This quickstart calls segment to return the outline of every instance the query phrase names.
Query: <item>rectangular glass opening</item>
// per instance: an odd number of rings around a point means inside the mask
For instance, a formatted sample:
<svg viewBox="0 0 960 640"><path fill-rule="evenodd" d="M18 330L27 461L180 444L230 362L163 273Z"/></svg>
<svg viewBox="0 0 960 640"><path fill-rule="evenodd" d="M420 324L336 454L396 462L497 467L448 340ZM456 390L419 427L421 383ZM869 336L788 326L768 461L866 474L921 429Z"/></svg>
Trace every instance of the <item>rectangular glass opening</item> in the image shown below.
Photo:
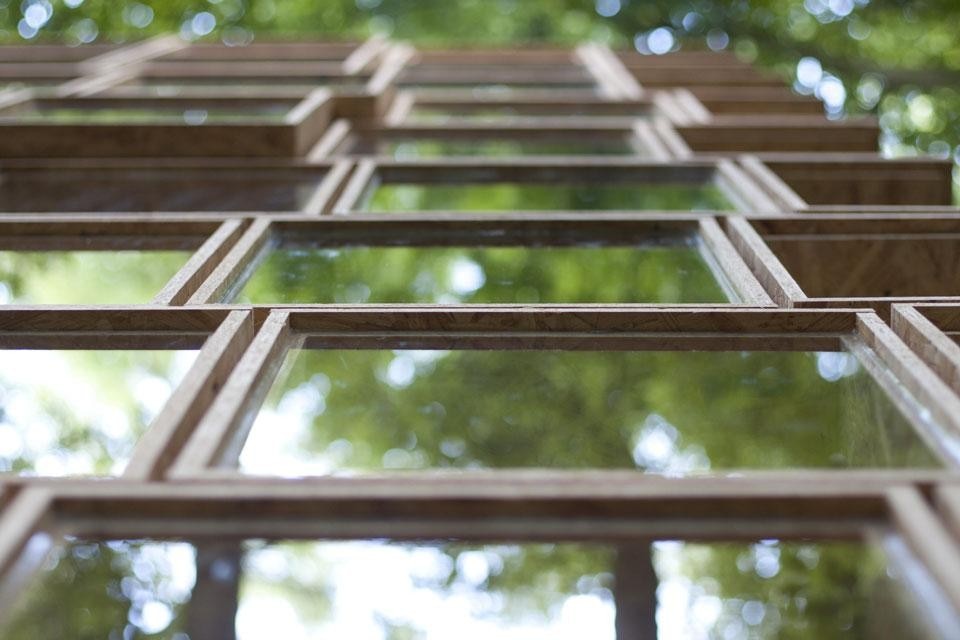
<svg viewBox="0 0 960 640"><path fill-rule="evenodd" d="M256 417L238 460L244 473L292 476L430 469L537 468L608 468L681 475L736 469L851 468L935 467L941 463L861 361L850 352L710 351L423 350L406 347L394 349L292 348Z"/></svg>
<svg viewBox="0 0 960 640"><path fill-rule="evenodd" d="M0 79L0 89L7 90L16 90L26 88L40 88L38 89L53 87L73 79L69 77L63 78L6 78Z"/></svg>
<svg viewBox="0 0 960 640"><path fill-rule="evenodd" d="M0 304L132 304L149 303L193 254L189 251L121 250L87 251L14 251L0 250Z"/></svg>
<svg viewBox="0 0 960 640"><path fill-rule="evenodd" d="M411 89L445 90L469 90L475 95L481 96L490 95L509 95L530 90L539 91L552 91L565 92L570 90L588 92L592 95L598 91L594 82L560 82L550 81L538 82L534 80L523 82L506 83L502 82L453 82L444 80L433 82L419 78L414 81L401 81L397 83L399 87Z"/></svg>
<svg viewBox="0 0 960 640"><path fill-rule="evenodd" d="M188 47L167 53L155 59L158 65L167 69L196 67L208 63L221 67L237 66L238 67L261 66L265 64L314 64L322 62L342 62L363 43L346 41L317 43L291 42L245 43L227 45L220 42L207 41L205 42L194 42Z"/></svg>
<svg viewBox="0 0 960 640"><path fill-rule="evenodd" d="M449 156L474 156L493 157L535 155L638 155L641 149L638 145L632 145L627 136L579 135L563 138L538 137L466 138L447 137L443 138L409 138L374 141L365 146L372 148L375 153L387 155L397 159L427 158ZM350 151L355 154L364 150L356 148Z"/></svg>
<svg viewBox="0 0 960 640"><path fill-rule="evenodd" d="M261 211L300 211L316 192L322 179L322 172L312 176L274 174L267 170L255 172L239 169L232 171L205 171L201 169L179 172L155 171L76 171L51 169L43 172L4 171L0 183L0 211L46 213L65 212L210 212Z"/></svg>
<svg viewBox="0 0 960 640"><path fill-rule="evenodd" d="M338 246L282 245L267 249L253 267L248 280L240 283L236 301L243 303L566 303L692 303L729 302L727 289L711 265L712 259L697 239L680 237L672 240L627 246Z"/></svg>
<svg viewBox="0 0 960 640"><path fill-rule="evenodd" d="M888 533L876 540L716 541L692 542L663 540L575 543L356 540L332 541L194 540L72 540L53 550L0 629L11 640L42 638L119 637L266 640L273 638L491 638L501 640L525 638L629 640L640 638L932 638L938 621L955 621L955 615L921 566L921 579L939 599L918 598L902 565L915 559L890 552L901 540Z"/></svg>
<svg viewBox="0 0 960 640"><path fill-rule="evenodd" d="M170 106L157 104L139 105L118 101L115 105L99 101L88 105L76 102L61 104L55 102L35 104L23 109L10 109L0 112L0 121L11 123L40 124L173 124L193 125L241 123L250 121L272 123L282 123L287 113L291 110L295 103L291 102L251 105L226 105L186 102Z"/></svg>
<svg viewBox="0 0 960 640"><path fill-rule="evenodd" d="M727 211L735 208L718 186L712 183L608 183L580 184L568 182L547 183L527 182L463 183L400 183L382 182L372 186L359 209L370 212L394 212L448 210L452 211L587 210L668 210L691 211Z"/></svg>
<svg viewBox="0 0 960 640"><path fill-rule="evenodd" d="M126 466L138 439L157 415L196 358L197 351L143 350L6 350L0 350L0 472L48 476L85 475L120 475Z"/></svg>
<svg viewBox="0 0 960 640"><path fill-rule="evenodd" d="M561 104L541 103L499 105L495 103L481 104L467 104L452 106L432 106L428 104L414 105L408 117L410 122L443 123L453 120L464 121L502 123L533 118L565 118L589 116L594 117L608 116L637 118L644 117L648 112L648 107L631 106L615 103Z"/></svg>
<svg viewBox="0 0 960 640"><path fill-rule="evenodd" d="M152 95L163 96L172 96L198 94L203 91L212 92L237 89L269 91L279 89L306 93L313 90L324 87L359 89L363 88L369 78L360 76L340 77L323 77L281 76L276 77L254 76L249 77L225 76L197 76L138 78L125 85L141 87Z"/></svg>

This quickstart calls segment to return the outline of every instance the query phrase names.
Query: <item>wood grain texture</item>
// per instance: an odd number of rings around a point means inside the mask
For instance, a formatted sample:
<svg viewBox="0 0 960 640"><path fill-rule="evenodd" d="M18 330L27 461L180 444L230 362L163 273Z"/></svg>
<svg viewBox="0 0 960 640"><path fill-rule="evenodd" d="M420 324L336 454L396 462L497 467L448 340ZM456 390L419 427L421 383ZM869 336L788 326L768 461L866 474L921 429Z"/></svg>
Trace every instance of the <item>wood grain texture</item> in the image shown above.
<svg viewBox="0 0 960 640"><path fill-rule="evenodd" d="M211 273L230 248L240 237L246 225L243 220L230 220L223 223L199 248L153 299L154 304L183 305L201 284Z"/></svg>
<svg viewBox="0 0 960 640"><path fill-rule="evenodd" d="M140 437L123 475L127 480L159 480L190 436L192 431L223 386L228 377L253 338L254 332L253 313L246 311L232 311L219 327L205 342L193 365L152 423L145 434Z"/></svg>
<svg viewBox="0 0 960 640"><path fill-rule="evenodd" d="M807 296L792 275L764 241L749 221L737 218L730 218L725 221L725 228L733 244L740 252L747 264L775 302L782 307L790 307Z"/></svg>
<svg viewBox="0 0 960 640"><path fill-rule="evenodd" d="M956 392L960 394L960 348L955 339L943 331L928 318L925 312L926 308L903 304L893 304L891 310L890 324L892 328L902 340Z"/></svg>
<svg viewBox="0 0 960 640"><path fill-rule="evenodd" d="M280 366L280 358L289 346L288 312L279 311L270 314L250 346L236 362L224 384L223 389L216 397L209 410L199 421L170 470L171 477L188 477L209 466L216 466L220 458L232 453L239 454L239 440L245 438L244 428L249 426L255 416L250 412L263 399L256 394L257 389L265 393L265 387Z"/></svg>

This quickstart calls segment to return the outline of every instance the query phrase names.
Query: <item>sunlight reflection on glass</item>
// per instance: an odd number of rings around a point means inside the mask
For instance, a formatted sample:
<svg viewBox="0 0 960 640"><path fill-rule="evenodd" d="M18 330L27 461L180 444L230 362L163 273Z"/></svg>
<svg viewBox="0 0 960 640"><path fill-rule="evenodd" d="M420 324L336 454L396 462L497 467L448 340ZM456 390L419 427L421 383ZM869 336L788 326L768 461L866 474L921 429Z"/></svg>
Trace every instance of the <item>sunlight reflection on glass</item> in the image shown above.
<svg viewBox="0 0 960 640"><path fill-rule="evenodd" d="M57 476L95 474L117 475L122 472L139 437L156 416L196 358L197 351L78 351L4 350L0 353L0 471L29 475Z"/></svg>
<svg viewBox="0 0 960 640"><path fill-rule="evenodd" d="M466 542L318 541L245 541L228 539L190 543L141 540L96 542L73 539L47 557L36 582L22 594L14 615L0 628L5 638L139 637L152 634L164 639L207 638L193 625L204 617L235 628L238 640L358 638L363 640L477 638L504 640L615 639L618 599L628 604L645 597L657 603L655 623L660 640L731 636L753 639L780 637L876 637L882 629L904 639L926 637L921 614L880 546L863 542L802 541L708 542L655 541L644 559L645 541L628 543L630 563L616 559L622 548L608 543L509 543L477 545ZM644 593L617 593L617 571L633 571L651 575ZM197 610L216 593L238 593L236 609ZM626 640L641 630L624 629Z"/></svg>
<svg viewBox="0 0 960 640"><path fill-rule="evenodd" d="M103 251L0 251L0 304L137 304L150 302L192 254L186 251L145 251L125 250Z"/></svg>
<svg viewBox="0 0 960 640"><path fill-rule="evenodd" d="M817 354L817 368L819 375L828 381L833 382L845 377L851 376L856 374L860 367L859 363L852 354L841 352L826 352Z"/></svg>
<svg viewBox="0 0 960 640"><path fill-rule="evenodd" d="M234 300L242 303L382 303L386 302L461 303L692 302L725 302L729 299L694 238L680 238L658 244L630 246L432 247L369 247L355 246L339 248L283 246L265 252Z"/></svg>
<svg viewBox="0 0 960 640"><path fill-rule="evenodd" d="M622 468L677 476L726 469L928 467L940 464L887 394L851 354L790 352L456 351L302 349L291 351L256 418L238 461L243 473L289 476L361 472L390 469L521 467ZM823 362L842 362L842 375L822 375Z"/></svg>

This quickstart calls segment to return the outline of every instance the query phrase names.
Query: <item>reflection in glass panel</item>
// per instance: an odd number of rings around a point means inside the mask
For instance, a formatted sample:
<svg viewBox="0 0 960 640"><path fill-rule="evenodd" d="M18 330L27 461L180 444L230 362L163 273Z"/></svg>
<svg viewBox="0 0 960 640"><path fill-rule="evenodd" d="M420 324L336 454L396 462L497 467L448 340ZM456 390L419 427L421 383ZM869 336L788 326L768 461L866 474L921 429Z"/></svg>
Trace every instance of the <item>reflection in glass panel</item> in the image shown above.
<svg viewBox="0 0 960 640"><path fill-rule="evenodd" d="M0 79L0 90L17 90L26 88L45 89L59 85L72 79L68 77L60 78L8 78Z"/></svg>
<svg viewBox="0 0 960 640"><path fill-rule="evenodd" d="M289 476L404 469L448 468L453 469L538 467L565 468L620 468L675 475L730 469L928 467L939 464L909 423L854 356L845 352L648 352L416 350L301 350L291 350L257 417L238 461L243 472Z"/></svg>
<svg viewBox="0 0 960 640"><path fill-rule="evenodd" d="M598 93L596 85L592 82L535 82L537 81L511 83L491 82L480 82L476 83L443 81L439 82L428 82L424 81L406 82L401 80L397 85L403 88L433 90L437 89L470 91L475 97L486 98L493 96L517 96L531 91L539 93L554 92L565 97L569 96L571 90L588 95L594 95Z"/></svg>
<svg viewBox="0 0 960 640"><path fill-rule="evenodd" d="M375 212L388 212L438 210L465 211L561 210L677 210L692 211L733 210L733 206L715 184L670 183L577 184L511 183L439 184L385 183L374 186L366 202L361 204L360 209Z"/></svg>
<svg viewBox="0 0 960 640"><path fill-rule="evenodd" d="M446 108L414 105L407 117L408 121L435 124L439 124L451 121L487 123L502 123L533 118L540 119L547 116L552 119L584 116L598 117L609 116L636 119L644 116L647 112L645 108L639 107L631 110L614 103L588 103L581 106L570 104L562 105L545 103L543 104L529 104L520 106L491 104L478 106L462 105Z"/></svg>
<svg viewBox="0 0 960 640"><path fill-rule="evenodd" d="M154 123L196 125L252 121L281 123L292 105L280 103L246 108L240 106L225 108L200 105L193 107L94 107L57 107L51 106L19 111L5 111L0 115L5 119L23 123L60 124L101 124Z"/></svg>
<svg viewBox="0 0 960 640"><path fill-rule="evenodd" d="M90 351L4 350L0 352L0 471L29 475L57 476L87 474L120 474L129 460L136 441L159 412L196 357L196 351L102 350Z"/></svg>
<svg viewBox="0 0 960 640"><path fill-rule="evenodd" d="M213 640L234 626L237 640L338 638L447 640L451 638L537 639L736 638L904 638L931 638L925 608L916 601L879 545L860 542L745 542L691 543L662 541L613 544L417 542L364 541L320 542L209 541L192 543L143 540L94 542L75 540L51 554L0 630L10 640L45 638L133 638Z"/></svg>
<svg viewBox="0 0 960 640"><path fill-rule="evenodd" d="M327 86L332 86L339 90L349 89L360 90L364 87L362 83L349 84L345 83L332 84L322 82L313 84L306 82L299 84L284 84L280 86L267 81L257 82L240 81L235 83L215 83L211 81L206 83L195 82L174 84L164 83L150 84L137 87L137 94L167 98L172 97L180 97L185 99L208 96L212 93L222 97L246 98L251 96L266 97L273 93L281 93L287 98L291 93L305 96L312 91ZM283 117L291 108L287 107L277 120L282 122ZM117 91L106 95L121 96L121 92Z"/></svg>
<svg viewBox="0 0 960 640"><path fill-rule="evenodd" d="M249 174L238 170L227 176L194 171L191 175L142 172L108 175L76 174L42 174L34 177L9 172L0 183L0 211L19 212L154 212L298 211L302 209L315 193L322 177L273 177Z"/></svg>
<svg viewBox="0 0 960 640"><path fill-rule="evenodd" d="M150 302L192 254L185 251L144 251L121 250L117 251L0 251L0 304L137 304Z"/></svg>
<svg viewBox="0 0 960 640"><path fill-rule="evenodd" d="M688 302L725 302L729 301L696 244L678 239L677 244L603 247L349 247L279 248L269 251L240 292L237 300L246 303L382 303L405 302L436 303L471 303Z"/></svg>
<svg viewBox="0 0 960 640"><path fill-rule="evenodd" d="M626 136L618 138L594 136L589 139L583 137L567 139L541 138L485 138L469 139L449 138L443 139L425 138L384 141L379 147L378 152L400 159L452 156L484 156L488 157L532 155L613 155L636 154L637 150L628 143Z"/></svg>
<svg viewBox="0 0 960 640"><path fill-rule="evenodd" d="M288 97L290 93L300 93L304 95L319 88L330 87L339 90L361 90L367 81L363 77L331 78L276 77L272 78L252 77L173 77L171 78L150 78L138 79L125 86L134 85L147 94L163 97L207 97L212 94L223 96L249 96L264 95L269 96L271 92L284 92L283 97ZM284 110L289 111L288 105Z"/></svg>

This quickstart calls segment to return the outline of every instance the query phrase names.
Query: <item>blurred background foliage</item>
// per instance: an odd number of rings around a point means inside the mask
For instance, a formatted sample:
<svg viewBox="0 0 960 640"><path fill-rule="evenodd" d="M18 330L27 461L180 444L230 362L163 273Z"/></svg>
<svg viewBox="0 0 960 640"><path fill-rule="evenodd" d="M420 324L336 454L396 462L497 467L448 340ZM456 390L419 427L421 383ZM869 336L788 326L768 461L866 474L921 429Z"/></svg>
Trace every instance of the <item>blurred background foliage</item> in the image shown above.
<svg viewBox="0 0 960 640"><path fill-rule="evenodd" d="M379 32L423 46L452 46L550 43L571 44L588 39L606 42L612 47L656 54L681 48L731 49L742 57L778 72L799 91L821 97L830 116L875 112L882 119L884 152L893 155L924 153L960 159L960 36L960 1L946 0L456 0L217 0L0 0L0 40L10 42L64 40L75 43L130 40L173 31L188 39L219 39L235 45L258 39L309 37L352 38Z"/></svg>

